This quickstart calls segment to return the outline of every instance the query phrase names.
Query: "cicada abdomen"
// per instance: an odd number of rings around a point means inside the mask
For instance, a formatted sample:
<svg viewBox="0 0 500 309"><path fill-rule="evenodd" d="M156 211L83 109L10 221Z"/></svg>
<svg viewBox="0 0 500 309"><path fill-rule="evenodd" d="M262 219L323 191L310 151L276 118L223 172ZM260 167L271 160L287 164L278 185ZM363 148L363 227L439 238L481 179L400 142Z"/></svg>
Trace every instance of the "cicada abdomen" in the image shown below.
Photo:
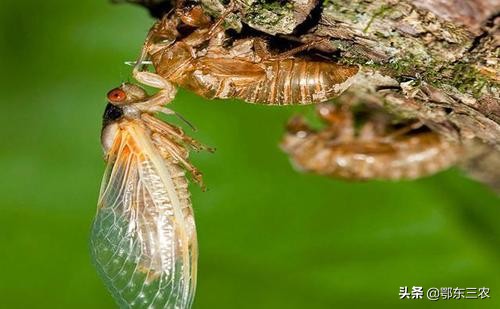
<svg viewBox="0 0 500 309"><path fill-rule="evenodd" d="M298 58L291 58L282 60L264 61L262 64L266 72L265 78L257 83L243 89L239 89L237 97L249 102L261 102L274 105L305 104L320 103L336 97L352 84L348 80L358 72L358 66L348 66L326 61L316 61Z"/></svg>
<svg viewBox="0 0 500 309"><path fill-rule="evenodd" d="M201 57L192 63L197 66L190 72L186 72L187 76L178 83L207 98L213 98L226 99L237 98L249 103L256 103L270 105L312 104L326 101L336 97L350 86L352 82L350 78L358 72L358 67L341 65L333 62L308 60L300 58L293 58L261 61L254 63L244 59L233 59L209 57Z"/></svg>
<svg viewBox="0 0 500 309"><path fill-rule="evenodd" d="M187 145L199 146L175 127L154 118L150 113L153 108L147 104L147 99L137 86L125 84L109 93L107 98L111 101L106 110L102 138L106 155L107 167L102 183L97 212L92 228L91 243L92 256L95 264L106 285L119 305L124 308L190 308L193 300L196 283L197 258L198 254L195 223L188 190L185 169L196 171L187 161Z"/></svg>
<svg viewBox="0 0 500 309"><path fill-rule="evenodd" d="M289 123L287 132L281 144L282 149L288 154L294 166L300 170L333 177L354 180L384 179L389 180L414 179L431 175L455 165L460 159L463 153L462 145L450 141L436 133L429 130L413 129L409 126L398 130L392 128L387 124L379 124L371 120L365 123L360 129L356 131L350 110L336 108L331 105L322 105L318 108L320 116L327 122L327 127L320 131L314 130L308 126L302 118L294 118Z"/></svg>

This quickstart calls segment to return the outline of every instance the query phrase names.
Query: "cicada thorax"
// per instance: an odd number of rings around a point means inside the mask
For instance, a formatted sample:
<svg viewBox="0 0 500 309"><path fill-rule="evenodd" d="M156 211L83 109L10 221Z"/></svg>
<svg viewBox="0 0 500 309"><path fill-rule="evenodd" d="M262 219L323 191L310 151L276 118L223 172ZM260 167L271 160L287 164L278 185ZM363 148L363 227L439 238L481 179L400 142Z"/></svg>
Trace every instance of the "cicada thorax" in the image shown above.
<svg viewBox="0 0 500 309"><path fill-rule="evenodd" d="M289 154L292 162L297 169L327 176L352 180L387 179L387 180L414 179L431 175L455 165L460 159L463 153L462 146L446 139L440 135L425 128L402 130L397 130L389 124L384 124L381 131L379 125L369 121L357 131L354 127L354 121L342 121L345 116L335 117L331 113L326 117L327 126L321 130L315 130L311 128L300 118L295 118L289 125L288 130L281 145L283 150Z"/></svg>
<svg viewBox="0 0 500 309"><path fill-rule="evenodd" d="M155 69L156 73L160 75L164 78L177 85L181 85L189 74L194 69L193 64L193 49L188 45L181 41L179 41L172 44L171 46L157 50L155 53L151 54L151 60Z"/></svg>

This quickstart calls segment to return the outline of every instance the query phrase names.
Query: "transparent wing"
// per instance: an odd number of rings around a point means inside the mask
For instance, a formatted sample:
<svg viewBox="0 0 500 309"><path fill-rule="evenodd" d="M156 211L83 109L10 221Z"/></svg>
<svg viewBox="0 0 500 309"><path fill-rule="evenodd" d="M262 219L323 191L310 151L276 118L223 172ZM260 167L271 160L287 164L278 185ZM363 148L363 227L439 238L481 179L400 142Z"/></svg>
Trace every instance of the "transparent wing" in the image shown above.
<svg viewBox="0 0 500 309"><path fill-rule="evenodd" d="M91 248L93 259L100 274L114 297L122 308L191 308L196 282L197 245L195 225L190 205L180 201L171 172L140 126L132 124L125 130L120 131L115 139L101 187L98 210L92 229Z"/></svg>

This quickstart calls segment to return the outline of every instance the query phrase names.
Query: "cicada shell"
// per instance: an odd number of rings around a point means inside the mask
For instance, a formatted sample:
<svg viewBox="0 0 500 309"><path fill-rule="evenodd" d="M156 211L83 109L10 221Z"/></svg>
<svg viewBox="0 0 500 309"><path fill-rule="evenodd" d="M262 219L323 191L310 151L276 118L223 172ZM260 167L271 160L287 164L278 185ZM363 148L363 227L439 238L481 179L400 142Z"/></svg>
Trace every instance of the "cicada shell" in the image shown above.
<svg viewBox="0 0 500 309"><path fill-rule="evenodd" d="M436 133L424 128L417 122L419 129L413 124L395 130L390 123L385 123L383 119L369 119L356 131L356 122L348 106L338 108L327 104L318 106L318 113L327 125L321 130L314 130L300 117L293 118L288 125L288 130L281 144L282 149L289 155L293 165L299 170L337 178L352 180L363 180L380 179L391 180L414 179L431 175L455 165L459 162L464 152L462 146L458 143L450 141Z"/></svg>
<svg viewBox="0 0 500 309"><path fill-rule="evenodd" d="M195 6L191 11L183 12L178 9L167 15L153 26L149 33L134 71L134 77L142 83L156 88L179 86L190 90L208 99L240 99L246 102L269 105L288 105L321 103L338 96L353 84L359 70L358 66L340 64L332 61L301 57L297 54L329 42L323 40L306 44L280 53L273 53L269 50L267 41L259 37L249 37L227 44L229 40L221 24L227 14L231 12L231 7L215 22L209 24L200 7ZM152 79L152 75L142 76L144 68L140 64L146 60L151 60L157 76ZM187 25L196 28L192 33L183 36L177 29Z"/></svg>
<svg viewBox="0 0 500 309"><path fill-rule="evenodd" d="M198 250L195 224L184 169L194 170L186 160L187 156L186 144L198 145L184 134L180 129L154 118L149 111L154 109L148 103L144 92L136 86L127 83L107 94L110 101L105 113L102 141L105 152L107 164L101 187L97 213L93 224L91 238L91 249L94 262L103 280L121 308L191 308L195 291Z"/></svg>

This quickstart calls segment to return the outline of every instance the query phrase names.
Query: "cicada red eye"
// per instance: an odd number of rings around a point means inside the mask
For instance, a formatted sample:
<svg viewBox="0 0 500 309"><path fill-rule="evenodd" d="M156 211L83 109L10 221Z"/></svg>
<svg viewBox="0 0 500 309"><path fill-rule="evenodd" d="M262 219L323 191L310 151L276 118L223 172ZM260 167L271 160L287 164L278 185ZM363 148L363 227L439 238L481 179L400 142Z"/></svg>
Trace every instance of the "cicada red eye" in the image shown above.
<svg viewBox="0 0 500 309"><path fill-rule="evenodd" d="M126 92L119 88L116 88L108 92L107 97L110 102L124 102L127 97Z"/></svg>

